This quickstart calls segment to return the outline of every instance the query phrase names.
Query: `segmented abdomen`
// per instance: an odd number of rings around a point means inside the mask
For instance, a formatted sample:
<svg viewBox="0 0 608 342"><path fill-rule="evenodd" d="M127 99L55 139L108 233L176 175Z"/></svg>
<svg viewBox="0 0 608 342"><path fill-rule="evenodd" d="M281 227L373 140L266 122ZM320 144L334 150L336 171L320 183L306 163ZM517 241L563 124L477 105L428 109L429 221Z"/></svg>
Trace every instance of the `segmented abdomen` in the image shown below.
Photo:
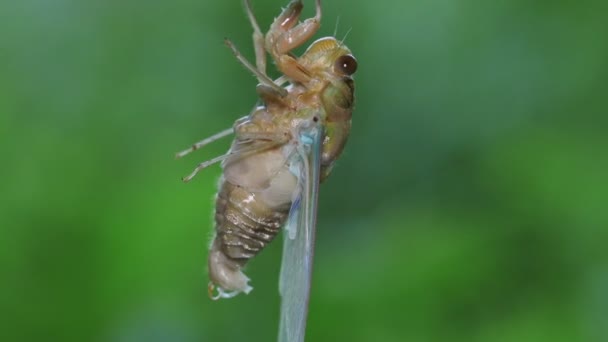
<svg viewBox="0 0 608 342"><path fill-rule="evenodd" d="M289 206L271 209L254 193L223 179L217 198L215 219L216 223L216 240L219 240L221 251L230 259L242 266L251 258L261 251L267 244L271 242L278 233L288 214Z"/></svg>
<svg viewBox="0 0 608 342"><path fill-rule="evenodd" d="M216 235L212 243L208 260L210 280L223 291L249 292L251 288L248 284L249 279L242 273L241 268L275 238L288 216L291 200L284 200L278 206L275 201L273 207L267 203L276 196L269 197L267 192L254 192L222 178L217 198L215 218L216 224ZM269 186L270 191L276 190L276 186Z"/></svg>

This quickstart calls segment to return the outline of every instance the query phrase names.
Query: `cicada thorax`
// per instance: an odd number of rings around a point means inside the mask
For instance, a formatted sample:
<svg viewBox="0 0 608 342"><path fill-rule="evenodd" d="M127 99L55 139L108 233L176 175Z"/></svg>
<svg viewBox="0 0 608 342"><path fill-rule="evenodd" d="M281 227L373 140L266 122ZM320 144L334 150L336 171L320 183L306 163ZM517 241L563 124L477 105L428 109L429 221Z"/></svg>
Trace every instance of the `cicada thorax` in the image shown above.
<svg viewBox="0 0 608 342"><path fill-rule="evenodd" d="M325 37L313 42L298 61L310 71L312 78L307 87L312 90L316 84L317 89L312 91L320 105L320 110L323 114L322 123L325 133L323 140L321 160L321 180L325 179L330 173L335 161L340 157L350 133L352 112L354 105L354 82L352 76L357 68L357 61L346 46L333 37Z"/></svg>
<svg viewBox="0 0 608 342"><path fill-rule="evenodd" d="M350 133L352 113L354 102L354 82L350 77L346 77L328 83L321 93L320 98L325 116L324 128L325 134L323 141L321 160L321 182L330 174L335 162L341 155Z"/></svg>

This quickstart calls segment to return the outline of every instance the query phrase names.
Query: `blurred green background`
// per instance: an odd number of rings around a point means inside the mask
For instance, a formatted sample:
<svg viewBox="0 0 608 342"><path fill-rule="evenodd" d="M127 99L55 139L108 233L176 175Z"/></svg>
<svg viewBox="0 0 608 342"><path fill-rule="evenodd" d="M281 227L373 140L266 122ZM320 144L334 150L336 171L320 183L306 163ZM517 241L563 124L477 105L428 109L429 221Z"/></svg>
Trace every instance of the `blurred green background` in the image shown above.
<svg viewBox="0 0 608 342"><path fill-rule="evenodd" d="M338 38L352 28L346 41L358 59L357 100L350 143L328 182L321 189L314 279L307 341L608 341L608 139L607 132L608 26L606 1L369 1L325 0L323 26L317 37L332 34L339 15ZM229 141L223 141L180 161L173 160L174 152L227 127L250 110L256 100L255 79L237 63L222 41L227 36L252 60L251 31L240 1L19 0L0 3L0 341L274 341L277 333L279 300L277 287L282 243L274 243L247 267L255 292L217 303L207 299L206 257L219 167L206 170L187 186L180 181L197 163L226 151ZM287 0L253 0L254 8L264 29ZM312 15L312 0L305 0L305 14Z"/></svg>

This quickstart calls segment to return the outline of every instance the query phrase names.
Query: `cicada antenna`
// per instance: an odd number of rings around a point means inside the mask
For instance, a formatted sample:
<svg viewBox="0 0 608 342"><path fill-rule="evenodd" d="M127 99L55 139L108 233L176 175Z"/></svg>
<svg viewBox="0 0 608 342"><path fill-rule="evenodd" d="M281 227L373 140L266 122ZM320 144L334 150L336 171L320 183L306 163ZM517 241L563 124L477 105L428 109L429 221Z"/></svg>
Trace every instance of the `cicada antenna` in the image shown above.
<svg viewBox="0 0 608 342"><path fill-rule="evenodd" d="M340 17L338 14L336 21L334 30L333 37L336 37L337 35L340 19Z"/></svg>
<svg viewBox="0 0 608 342"><path fill-rule="evenodd" d="M352 27L350 27L347 31L346 33L340 42L340 45L343 45L344 41L345 41L349 34L352 30Z"/></svg>

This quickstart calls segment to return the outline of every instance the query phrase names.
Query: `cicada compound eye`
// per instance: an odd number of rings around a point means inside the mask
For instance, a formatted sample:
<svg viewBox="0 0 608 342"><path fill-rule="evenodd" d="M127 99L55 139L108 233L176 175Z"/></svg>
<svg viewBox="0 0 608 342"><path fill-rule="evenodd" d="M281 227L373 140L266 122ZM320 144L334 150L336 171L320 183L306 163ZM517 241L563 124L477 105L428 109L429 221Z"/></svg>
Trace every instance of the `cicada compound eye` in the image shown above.
<svg viewBox="0 0 608 342"><path fill-rule="evenodd" d="M343 55L338 58L335 63L335 70L341 73L349 76L355 73L357 69L357 62L355 58L351 55Z"/></svg>

